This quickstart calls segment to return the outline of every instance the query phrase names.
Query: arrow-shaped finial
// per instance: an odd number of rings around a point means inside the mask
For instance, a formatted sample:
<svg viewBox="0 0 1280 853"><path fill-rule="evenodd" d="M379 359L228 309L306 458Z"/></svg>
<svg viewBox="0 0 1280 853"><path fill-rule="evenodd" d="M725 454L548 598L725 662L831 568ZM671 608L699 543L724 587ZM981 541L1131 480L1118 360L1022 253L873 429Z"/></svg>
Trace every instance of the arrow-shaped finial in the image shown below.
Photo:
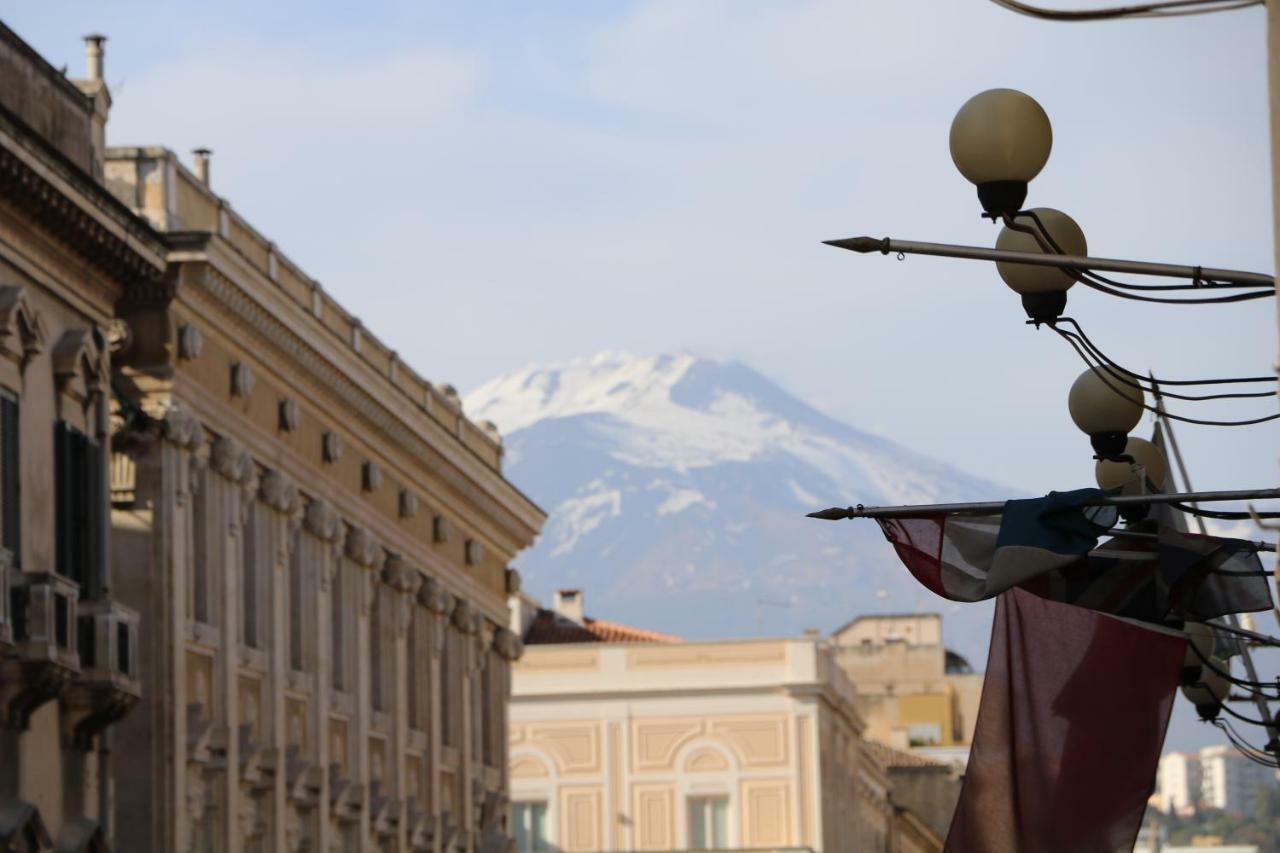
<svg viewBox="0 0 1280 853"><path fill-rule="evenodd" d="M832 507L824 510L808 513L806 517L827 520L840 520L849 519L855 517L855 511L851 508Z"/></svg>

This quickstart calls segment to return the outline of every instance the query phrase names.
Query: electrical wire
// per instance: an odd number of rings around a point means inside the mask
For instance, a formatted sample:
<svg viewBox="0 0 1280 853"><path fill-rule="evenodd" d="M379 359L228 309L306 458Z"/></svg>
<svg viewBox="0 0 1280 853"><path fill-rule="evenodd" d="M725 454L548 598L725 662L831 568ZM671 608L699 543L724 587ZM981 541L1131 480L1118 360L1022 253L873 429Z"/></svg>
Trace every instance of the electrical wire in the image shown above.
<svg viewBox="0 0 1280 853"><path fill-rule="evenodd" d="M1176 503L1168 505L1187 514L1200 517L1224 520L1248 520L1256 517L1266 519L1280 518L1280 512L1247 512L1212 510L1201 509L1187 504Z"/></svg>
<svg viewBox="0 0 1280 853"><path fill-rule="evenodd" d="M1223 304L1273 297L1276 291L1273 285L1260 290L1213 297L1181 298L1171 298L1144 296L1125 292L1123 288L1132 287L1109 280L1101 281L1097 275L1086 269L1063 268L1064 272L1074 280L1092 289L1124 299L1162 304ZM1031 211L1021 211L1012 216L1006 214L1002 218L1005 226L1011 230L1031 235L1046 254L1066 255L1041 225L1037 228L1015 222L1016 216L1027 216L1039 224L1039 218ZM1217 282L1215 286L1234 286ZM1134 285L1132 289L1150 289ZM1254 287L1251 285L1239 285L1239 287ZM1186 289L1203 289L1193 286Z"/></svg>
<svg viewBox="0 0 1280 853"><path fill-rule="evenodd" d="M1280 759L1268 752L1259 749L1251 744L1234 730L1229 721L1216 719L1209 722L1225 734L1227 738L1231 743L1243 756L1257 764L1270 768L1280 769Z"/></svg>
<svg viewBox="0 0 1280 853"><path fill-rule="evenodd" d="M1144 399L1140 406L1143 410L1182 422L1199 425L1232 427L1237 426L1248 426L1280 419L1280 412L1255 418L1235 421L1227 421L1192 418L1164 411L1163 413L1156 408L1149 406ZM1082 358L1094 371L1105 385L1118 395L1128 398L1128 395L1111 382L1118 379L1103 366L1093 364L1071 335L1055 328L1058 333L1063 336ZM1111 375L1112 379L1108 380L1107 375ZM1166 392L1165 396L1172 396Z"/></svg>
<svg viewBox="0 0 1280 853"><path fill-rule="evenodd" d="M1262 693L1262 689L1271 689L1280 690L1280 678L1273 682L1259 682L1238 678L1231 674L1229 670L1225 671L1220 668L1206 655L1201 651L1193 639L1188 634L1188 646L1200 660L1203 666L1223 678L1237 685L1248 688L1260 688L1254 691L1272 701L1280 701L1280 697L1267 696ZM1217 624L1213 622L1212 627L1217 628Z"/></svg>
<svg viewBox="0 0 1280 853"><path fill-rule="evenodd" d="M1128 6L1073 11L1048 9L1014 0L991 0L998 6L1023 15L1047 20L1077 22L1124 18L1168 18L1235 10L1262 4L1265 0L1167 0Z"/></svg>

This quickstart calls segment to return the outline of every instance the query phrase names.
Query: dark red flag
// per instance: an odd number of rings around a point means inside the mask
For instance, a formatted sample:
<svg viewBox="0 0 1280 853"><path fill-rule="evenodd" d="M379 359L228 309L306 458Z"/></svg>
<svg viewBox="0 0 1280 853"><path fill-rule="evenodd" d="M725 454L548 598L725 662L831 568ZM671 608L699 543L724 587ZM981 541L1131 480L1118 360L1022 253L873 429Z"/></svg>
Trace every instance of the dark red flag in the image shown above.
<svg viewBox="0 0 1280 853"><path fill-rule="evenodd" d="M998 597L992 640L972 749L959 800L945 848L953 853L1082 853L1132 850L1155 777L1186 646L1185 637L1071 605L1050 601L1016 588Z"/></svg>

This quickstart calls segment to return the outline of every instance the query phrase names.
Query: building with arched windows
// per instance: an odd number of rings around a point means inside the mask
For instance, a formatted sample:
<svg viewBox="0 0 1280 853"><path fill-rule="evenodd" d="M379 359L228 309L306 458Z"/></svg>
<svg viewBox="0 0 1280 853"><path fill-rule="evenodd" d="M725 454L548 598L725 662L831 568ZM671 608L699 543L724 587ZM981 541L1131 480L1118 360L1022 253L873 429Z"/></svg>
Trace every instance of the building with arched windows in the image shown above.
<svg viewBox="0 0 1280 853"><path fill-rule="evenodd" d="M525 636L525 654L514 667L510 732L510 763L513 830L520 851L744 850L871 851L941 849L933 831L894 801L887 769L865 741L854 689L824 642L815 638L690 642L585 616L580 590L562 590L552 608L542 608L526 596L513 599L513 628Z"/></svg>

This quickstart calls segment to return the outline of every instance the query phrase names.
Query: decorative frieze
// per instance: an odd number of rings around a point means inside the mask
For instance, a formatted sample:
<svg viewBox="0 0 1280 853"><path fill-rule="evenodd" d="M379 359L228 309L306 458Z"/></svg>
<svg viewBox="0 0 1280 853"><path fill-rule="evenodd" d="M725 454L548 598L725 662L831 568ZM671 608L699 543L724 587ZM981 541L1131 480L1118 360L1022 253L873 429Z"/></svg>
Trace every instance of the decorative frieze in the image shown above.
<svg viewBox="0 0 1280 853"><path fill-rule="evenodd" d="M349 525L347 529L345 544L345 553L349 559L366 568L373 568L382 556L381 550L365 528L355 525Z"/></svg>
<svg viewBox="0 0 1280 853"><path fill-rule="evenodd" d="M419 500L416 494L411 489L403 488L399 494L399 514L401 518L409 519L416 516L419 508Z"/></svg>
<svg viewBox="0 0 1280 853"><path fill-rule="evenodd" d="M365 492L376 492L381 486L383 477L380 467L373 460L368 460L363 463L362 468L362 487Z"/></svg>
<svg viewBox="0 0 1280 853"><path fill-rule="evenodd" d="M336 542L343 532L343 526L339 514L324 500L316 499L307 504L304 515L304 525L309 532L321 540L328 543Z"/></svg>
<svg viewBox="0 0 1280 853"><path fill-rule="evenodd" d="M442 515L437 515L433 517L433 539L436 544L445 544L450 540L452 532L452 524L446 516Z"/></svg>
<svg viewBox="0 0 1280 853"><path fill-rule="evenodd" d="M234 438L224 435L216 437L210 449L209 464L211 469L222 476L236 483L245 484L252 480L254 472L254 466L251 458Z"/></svg>
<svg viewBox="0 0 1280 853"><path fill-rule="evenodd" d="M458 598L452 611L451 620L454 627L461 632L468 635L474 634L478 626L475 619L476 613L471 604L465 599Z"/></svg>
<svg viewBox="0 0 1280 853"><path fill-rule="evenodd" d="M335 432L331 431L327 431L323 434L322 441L322 457L324 462L329 463L336 463L341 458L343 450L343 443L341 437Z"/></svg>
<svg viewBox="0 0 1280 853"><path fill-rule="evenodd" d="M502 658L509 661L515 661L521 657L523 650L523 644L521 638L513 631L505 627L499 627L494 633L492 645L493 650Z"/></svg>
<svg viewBox="0 0 1280 853"><path fill-rule="evenodd" d="M292 514L298 510L300 505L300 497L297 487L286 477L276 469L270 469L262 476L259 486L259 495L266 504L277 511L286 514Z"/></svg>
<svg viewBox="0 0 1280 853"><path fill-rule="evenodd" d="M284 398L279 401L278 410L278 428L284 432L293 432L298 429L300 422L300 406L296 400L289 398Z"/></svg>
<svg viewBox="0 0 1280 853"><path fill-rule="evenodd" d="M256 383L256 376L250 365L243 362L236 362L231 366L230 381L230 388L232 396L247 399L251 395Z"/></svg>
<svg viewBox="0 0 1280 853"><path fill-rule="evenodd" d="M193 324L187 323L180 327L177 338L179 358L185 360L194 360L200 357L203 347L203 335L199 328Z"/></svg>
<svg viewBox="0 0 1280 853"><path fill-rule="evenodd" d="M64 331L52 349L51 358L55 382L60 391L65 390L74 379L78 378L84 383L85 391L90 392L97 390L104 384L105 372L99 348L90 329L78 328Z"/></svg>
<svg viewBox="0 0 1280 853"><path fill-rule="evenodd" d="M178 404L173 404L165 411L161 426L161 434L165 439L182 448L190 450L202 445L205 440L205 431L199 420L186 408Z"/></svg>

